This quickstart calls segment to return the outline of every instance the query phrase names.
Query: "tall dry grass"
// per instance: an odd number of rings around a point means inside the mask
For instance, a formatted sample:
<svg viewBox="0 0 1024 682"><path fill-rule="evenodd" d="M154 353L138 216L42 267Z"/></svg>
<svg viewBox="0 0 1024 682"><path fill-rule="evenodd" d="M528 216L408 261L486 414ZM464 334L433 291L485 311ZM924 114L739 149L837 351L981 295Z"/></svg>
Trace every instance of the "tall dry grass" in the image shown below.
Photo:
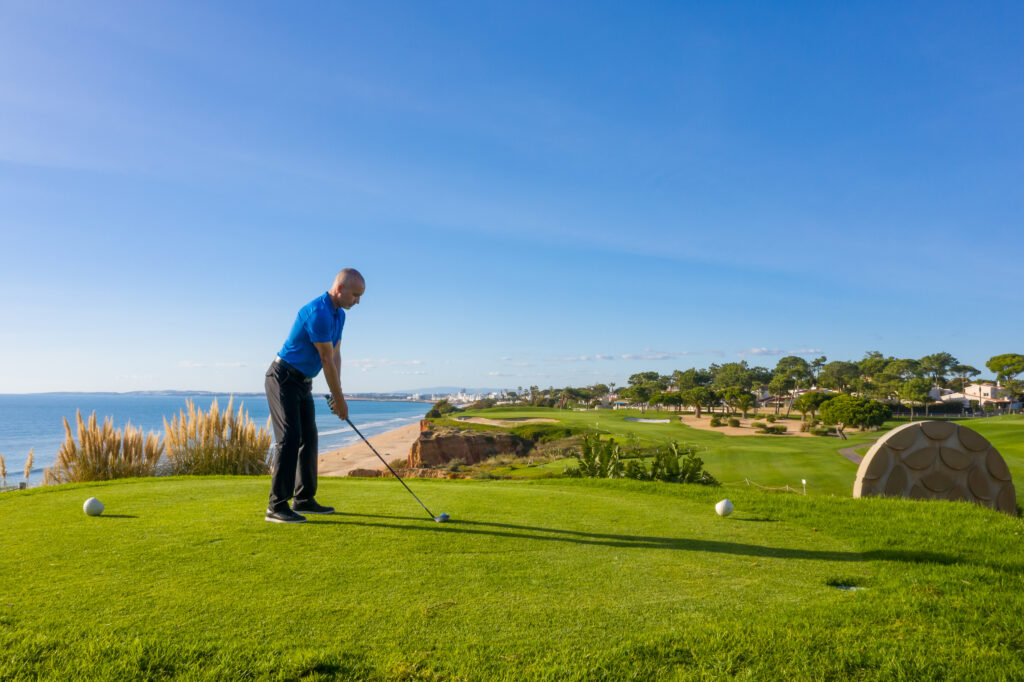
<svg viewBox="0 0 1024 682"><path fill-rule="evenodd" d="M244 410L244 404L240 404L236 414L233 410L232 397L222 413L215 398L208 413L196 408L192 400L186 401L187 409L183 410L168 423L165 417L165 442L172 473L179 475L187 474L200 475L220 474L227 475L256 475L270 473L269 451L272 439L269 418L265 427L259 429Z"/></svg>
<svg viewBox="0 0 1024 682"><path fill-rule="evenodd" d="M28 483L33 466L34 462L34 448L30 448L26 462L24 470L24 475L26 483Z"/></svg>
<svg viewBox="0 0 1024 682"><path fill-rule="evenodd" d="M54 466L44 469L44 485L74 482L108 480L117 478L153 476L164 448L158 437L151 431L145 438L141 428L137 429L127 423L122 432L115 429L111 418L105 418L100 428L94 411L86 423L79 409L76 413L78 442L76 442L67 419L63 419L66 435Z"/></svg>
<svg viewBox="0 0 1024 682"><path fill-rule="evenodd" d="M6 477L7 479L7 473L6 464L3 456L0 454L0 481L3 481L0 484L0 488L6 488L7 486Z"/></svg>

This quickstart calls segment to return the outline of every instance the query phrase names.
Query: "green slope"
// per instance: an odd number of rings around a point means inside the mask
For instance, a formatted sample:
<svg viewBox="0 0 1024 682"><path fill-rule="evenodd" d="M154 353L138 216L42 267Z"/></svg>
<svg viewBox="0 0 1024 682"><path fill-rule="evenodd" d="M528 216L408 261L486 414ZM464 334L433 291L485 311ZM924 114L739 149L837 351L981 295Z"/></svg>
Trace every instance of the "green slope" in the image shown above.
<svg viewBox="0 0 1024 682"><path fill-rule="evenodd" d="M844 499L731 490L738 511L725 520L712 513L722 489L615 481L410 481L432 511L452 514L451 524L434 524L394 480L324 479L319 497L342 512L299 526L268 525L261 517L270 482L265 478L140 479L39 489L0 495L0 678L421 679L676 679L729 677L819 679L1004 679L1024 676L1024 639L1018 617L1024 610L1022 521L966 504ZM80 504L93 494L108 505L105 517L85 517ZM860 591L837 590L835 584L862 586Z"/></svg>
<svg viewBox="0 0 1024 682"><path fill-rule="evenodd" d="M840 448L855 448L862 456L874 440L883 435L886 430L864 433L849 429L846 441L833 438L807 438L788 436L727 436L718 432L691 428L680 423L652 424L627 421L630 417L667 418L673 416L671 412L605 411L576 412L558 409L517 407L470 411L466 415L493 418L549 418L573 426L593 428L609 433L621 441L633 435L651 443L674 440L696 446L709 472L728 488L756 486L802 490L801 480L807 480L807 494L850 496L858 467L839 453ZM1004 456L1016 480L1024 480L1024 416L999 417L967 420L960 422L986 436ZM554 463L545 468L560 474L565 463ZM791 430L798 430L799 421L785 421ZM536 474L537 468L522 471L528 475ZM899 425L891 422L889 428Z"/></svg>

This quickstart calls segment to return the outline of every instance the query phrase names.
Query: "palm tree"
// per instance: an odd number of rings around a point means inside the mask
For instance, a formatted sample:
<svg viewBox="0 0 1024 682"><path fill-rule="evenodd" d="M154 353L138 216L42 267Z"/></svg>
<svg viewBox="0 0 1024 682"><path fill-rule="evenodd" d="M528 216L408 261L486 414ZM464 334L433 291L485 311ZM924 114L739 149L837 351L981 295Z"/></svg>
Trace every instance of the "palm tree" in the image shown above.
<svg viewBox="0 0 1024 682"><path fill-rule="evenodd" d="M735 407L741 410L744 418L746 418L749 410L753 405L755 400L754 395L750 392L744 391L734 402Z"/></svg>

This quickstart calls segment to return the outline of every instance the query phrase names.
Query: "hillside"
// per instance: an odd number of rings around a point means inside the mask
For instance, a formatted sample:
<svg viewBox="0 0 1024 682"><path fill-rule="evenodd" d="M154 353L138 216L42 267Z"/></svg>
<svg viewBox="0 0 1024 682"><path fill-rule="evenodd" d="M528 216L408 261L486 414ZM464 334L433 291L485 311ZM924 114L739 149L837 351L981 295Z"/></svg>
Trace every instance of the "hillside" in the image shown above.
<svg viewBox="0 0 1024 682"><path fill-rule="evenodd" d="M695 447L709 472L729 488L757 486L802 490L801 480L807 480L807 495L851 496L858 466L839 453L850 447L862 456L876 439L902 422L888 422L881 431L848 430L848 440L824 437L802 438L787 436L731 436L711 430L691 428L674 420L667 424L629 421L639 417L668 418L672 412L649 411L645 414L632 410L578 412L548 408L513 407L466 411L463 415L497 419L541 418L554 420L567 426L597 430L624 443L635 437L645 444L675 441ZM1024 481L1024 415L1012 415L959 421L989 439L1006 461L1016 481ZM557 474L564 470L565 463L555 462L542 469ZM539 468L529 470L521 469L512 475L535 476ZM799 420L783 420L791 431L799 430Z"/></svg>

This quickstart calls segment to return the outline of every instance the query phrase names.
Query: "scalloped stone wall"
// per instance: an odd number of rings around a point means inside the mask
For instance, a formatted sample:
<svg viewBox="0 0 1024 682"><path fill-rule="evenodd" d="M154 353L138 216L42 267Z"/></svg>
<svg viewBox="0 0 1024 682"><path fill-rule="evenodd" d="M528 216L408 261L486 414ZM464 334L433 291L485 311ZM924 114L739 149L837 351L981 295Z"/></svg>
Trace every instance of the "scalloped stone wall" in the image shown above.
<svg viewBox="0 0 1024 682"><path fill-rule="evenodd" d="M873 445L860 464L853 490L853 497L872 496L896 496L914 499L938 499L971 501L1010 514L1016 513L1016 495L1010 472L1003 458L987 439L971 429L951 422L925 421L903 425L891 431Z"/></svg>

